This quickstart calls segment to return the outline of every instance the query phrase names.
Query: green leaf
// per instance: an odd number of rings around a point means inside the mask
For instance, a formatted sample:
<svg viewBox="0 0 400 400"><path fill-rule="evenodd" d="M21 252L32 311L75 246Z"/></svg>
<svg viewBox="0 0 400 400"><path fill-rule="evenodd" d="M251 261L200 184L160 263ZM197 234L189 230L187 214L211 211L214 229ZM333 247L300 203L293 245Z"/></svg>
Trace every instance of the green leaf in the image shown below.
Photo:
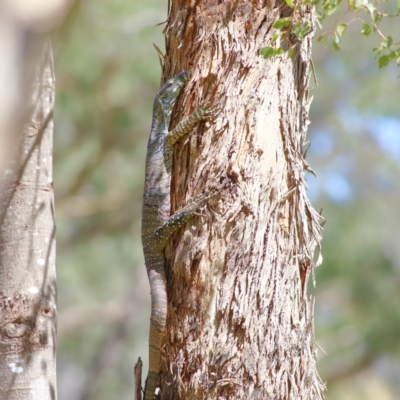
<svg viewBox="0 0 400 400"><path fill-rule="evenodd" d="M280 33L276 33L272 35L272 42L275 42L280 35Z"/></svg>
<svg viewBox="0 0 400 400"><path fill-rule="evenodd" d="M359 9L362 8L363 4L363 0L355 0L354 3L354 5L355 9Z"/></svg>
<svg viewBox="0 0 400 400"><path fill-rule="evenodd" d="M371 32L371 28L368 24L364 23L363 24L363 29L361 31L362 34L367 37L368 36L369 36Z"/></svg>
<svg viewBox="0 0 400 400"><path fill-rule="evenodd" d="M291 8L294 8L294 5L293 0L285 0L287 5Z"/></svg>
<svg viewBox="0 0 400 400"><path fill-rule="evenodd" d="M349 4L351 10L354 11L360 10L364 5L368 4L368 1L364 0L348 0Z"/></svg>
<svg viewBox="0 0 400 400"><path fill-rule="evenodd" d="M337 51L339 51L341 48L339 44L340 43L340 39L338 35L335 32L332 44L333 48Z"/></svg>
<svg viewBox="0 0 400 400"><path fill-rule="evenodd" d="M397 3L398 14L399 12L400 14L400 0L398 0Z"/></svg>
<svg viewBox="0 0 400 400"><path fill-rule="evenodd" d="M316 16L318 19L319 20L322 22L325 18L325 13L323 12L319 12L318 10L316 11L315 12Z"/></svg>
<svg viewBox="0 0 400 400"><path fill-rule="evenodd" d="M368 3L366 6L369 11L373 14L374 14L376 10L375 6L371 3Z"/></svg>
<svg viewBox="0 0 400 400"><path fill-rule="evenodd" d="M273 25L274 28L277 29L281 29L287 27L291 24L292 20L292 17L285 17L277 20Z"/></svg>
<svg viewBox="0 0 400 400"><path fill-rule="evenodd" d="M383 14L381 13L376 13L375 17L374 18L374 22L377 23L381 21L383 16Z"/></svg>
<svg viewBox="0 0 400 400"><path fill-rule="evenodd" d="M384 49L380 46L381 47L375 48L371 49L378 54Z"/></svg>
<svg viewBox="0 0 400 400"><path fill-rule="evenodd" d="M303 40L306 35L307 34L308 34L312 25L310 21L309 23L308 21L303 24L297 23L293 28L293 32L295 35L300 41Z"/></svg>
<svg viewBox="0 0 400 400"><path fill-rule="evenodd" d="M267 59L273 56L274 54L274 49L272 47L266 46L267 47L263 47L260 51L260 55Z"/></svg>
<svg viewBox="0 0 400 400"><path fill-rule="evenodd" d="M327 16L331 15L336 11L338 6L336 5L330 5L325 7L325 12Z"/></svg>
<svg viewBox="0 0 400 400"><path fill-rule="evenodd" d="M339 37L336 33L334 34L333 43L337 44L340 42L340 38Z"/></svg>
<svg viewBox="0 0 400 400"><path fill-rule="evenodd" d="M334 1L328 1L323 4L323 8L326 14L329 15L333 14L337 9L339 5L340 1L336 1L336 0ZM358 0L354 0L356 1Z"/></svg>
<svg viewBox="0 0 400 400"><path fill-rule="evenodd" d="M304 23L303 26L304 30L307 31L307 34L312 26L312 23L308 21Z"/></svg>
<svg viewBox="0 0 400 400"><path fill-rule="evenodd" d="M273 47L265 46L267 47L263 47L260 51L260 55L264 57L266 59L271 58L271 57L276 55L280 55L283 53L283 49L280 47L274 49Z"/></svg>
<svg viewBox="0 0 400 400"><path fill-rule="evenodd" d="M390 61L390 57L386 55L382 56L378 59L378 61L379 67L380 69L386 67Z"/></svg>
<svg viewBox="0 0 400 400"><path fill-rule="evenodd" d="M336 30L338 35L340 36L344 36L342 35L344 34L347 27L347 24L343 23L342 23L338 25Z"/></svg>
<svg viewBox="0 0 400 400"><path fill-rule="evenodd" d="M318 37L317 42L321 42L323 40L324 36L324 34L322 34Z"/></svg>
<svg viewBox="0 0 400 400"><path fill-rule="evenodd" d="M288 58L291 58L293 56L294 52L294 48L292 46L288 51Z"/></svg>
<svg viewBox="0 0 400 400"><path fill-rule="evenodd" d="M386 40L381 43L381 46L384 48L388 48L392 45L393 41L393 37L388 35L387 40Z"/></svg>

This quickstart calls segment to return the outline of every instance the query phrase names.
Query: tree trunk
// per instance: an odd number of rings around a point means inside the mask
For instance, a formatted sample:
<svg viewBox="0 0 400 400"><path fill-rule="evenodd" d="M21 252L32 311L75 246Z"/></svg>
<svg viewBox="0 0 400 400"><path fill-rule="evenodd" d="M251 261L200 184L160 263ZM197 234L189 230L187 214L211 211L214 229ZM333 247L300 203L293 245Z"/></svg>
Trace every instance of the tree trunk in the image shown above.
<svg viewBox="0 0 400 400"><path fill-rule="evenodd" d="M277 19L294 13L284 2L225 1L220 4L211 1L181 2L171 0L166 29L166 54L163 65L164 80L186 69L189 73L189 80L174 112L172 127L206 100L221 104L222 111L214 121L201 124L198 129L175 146L173 180L171 191L173 212L185 205L191 197L206 191L218 194L218 198L211 199L201 214L177 232L166 249L169 305L166 338L162 352L161 399L322 399L324 387L316 371L316 351L313 344L314 333L312 300L307 295L307 281L315 266L313 255L315 247L320 246L321 236L320 218L306 197L305 166L302 150L305 143L310 99L308 89L312 39L312 31L299 43L294 35L285 35L280 44L284 51L297 42L292 58L287 58L287 52L266 60L259 56L260 48L271 44L272 25ZM314 8L303 6L295 12L299 22L314 22Z"/></svg>
<svg viewBox="0 0 400 400"><path fill-rule="evenodd" d="M54 204L52 177L52 150L54 83L52 52L49 40L26 35L24 46L20 61L25 66L26 90L25 96L26 102L19 107L25 111L15 151L10 151L10 159L1 181L0 214L0 386L0 399L49 400L56 400L55 356L56 314L55 237Z"/></svg>

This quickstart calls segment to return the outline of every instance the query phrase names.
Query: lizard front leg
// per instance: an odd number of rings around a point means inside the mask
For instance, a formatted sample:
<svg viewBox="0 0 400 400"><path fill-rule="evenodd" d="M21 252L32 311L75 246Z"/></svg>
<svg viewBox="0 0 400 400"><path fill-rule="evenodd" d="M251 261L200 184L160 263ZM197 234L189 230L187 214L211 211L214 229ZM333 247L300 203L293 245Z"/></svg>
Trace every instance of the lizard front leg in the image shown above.
<svg viewBox="0 0 400 400"><path fill-rule="evenodd" d="M192 130L195 125L201 121L211 117L215 116L218 111L218 107L212 103L208 103L204 106L199 108L192 114L186 117L170 132L166 135L165 140L165 144L172 147L177 141Z"/></svg>
<svg viewBox="0 0 400 400"><path fill-rule="evenodd" d="M157 242L163 249L174 231L181 227L191 218L196 214L196 212L200 207L203 204L209 199L216 196L215 194L211 195L205 193L200 195L190 202L187 206L180 210L170 217L166 223L165 223L155 231L154 236Z"/></svg>

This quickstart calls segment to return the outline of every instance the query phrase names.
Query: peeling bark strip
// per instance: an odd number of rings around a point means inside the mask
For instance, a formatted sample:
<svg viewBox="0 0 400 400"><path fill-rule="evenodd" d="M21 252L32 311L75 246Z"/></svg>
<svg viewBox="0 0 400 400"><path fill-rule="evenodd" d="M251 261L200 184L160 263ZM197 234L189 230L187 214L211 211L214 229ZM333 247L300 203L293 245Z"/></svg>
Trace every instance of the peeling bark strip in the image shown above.
<svg viewBox="0 0 400 400"><path fill-rule="evenodd" d="M0 399L49 400L56 400L55 357L56 313L55 240L54 199L52 173L52 150L54 87L53 62L50 41L31 36L27 39L24 63L26 83L25 103L19 106L25 111L19 136L16 140L18 147L15 152L11 151L10 161L5 171L1 171L0 220Z"/></svg>
<svg viewBox="0 0 400 400"><path fill-rule="evenodd" d="M202 124L194 134L175 147L173 181L171 189L173 212L185 205L189 197L205 191L220 194L219 200L210 201L207 215L197 218L176 234L174 243L170 242L166 252L167 262L172 271L168 271L168 316L166 338L162 353L161 399L322 399L324 387L316 371L316 351L313 345L314 334L312 300L306 294L307 281L314 268L313 255L316 246L320 246L321 236L320 217L307 200L302 148L305 143L310 99L308 91L312 33L296 45L293 57L289 59L284 55L266 60L259 56L260 48L271 44L274 21L293 12L284 2L238 1L171 1L166 29L166 53L163 66L163 80L185 70L189 72L189 79L175 112L172 125L206 101L221 102L222 110L215 122ZM299 11L302 22L314 20L314 9L303 6ZM295 43L296 37L288 36L280 43L284 50Z"/></svg>

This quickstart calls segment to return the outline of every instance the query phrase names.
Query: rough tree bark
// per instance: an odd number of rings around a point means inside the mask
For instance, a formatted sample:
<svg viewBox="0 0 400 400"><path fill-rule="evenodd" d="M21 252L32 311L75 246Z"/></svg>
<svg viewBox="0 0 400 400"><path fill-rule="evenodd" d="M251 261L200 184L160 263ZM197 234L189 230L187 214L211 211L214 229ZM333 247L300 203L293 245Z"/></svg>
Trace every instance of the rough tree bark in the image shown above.
<svg viewBox="0 0 400 400"><path fill-rule="evenodd" d="M56 310L55 246L54 200L52 180L52 149L54 86L53 64L50 40L27 35L24 49L29 51L21 53L21 61L25 68L26 87L24 111L20 134L16 141L16 150L10 152L10 158L1 180L0 214L0 399L49 400L56 400L55 357Z"/></svg>
<svg viewBox="0 0 400 400"><path fill-rule="evenodd" d="M320 247L321 236L320 217L307 200L304 170L306 163L302 154L308 124L310 63L313 32L296 45L293 57L289 59L285 54L266 60L258 55L262 46L271 45L272 25L277 19L294 13L283 1L186 1L170 0L166 30L166 54L163 60L163 80L185 70L189 72L189 80L174 112L172 126L202 103L209 100L220 103L222 111L215 121L201 124L197 130L175 146L173 178L171 191L173 212L185 205L190 197L206 191L219 194L219 198L210 200L203 213L177 232L166 249L169 305L166 338L162 352L161 399L322 399L324 387L316 371L316 352L313 342L314 337L312 300L307 294L307 281L315 266L313 256L316 246ZM314 22L314 8L303 6L296 11L299 22ZM293 35L288 35L280 42L284 50L297 41Z"/></svg>

